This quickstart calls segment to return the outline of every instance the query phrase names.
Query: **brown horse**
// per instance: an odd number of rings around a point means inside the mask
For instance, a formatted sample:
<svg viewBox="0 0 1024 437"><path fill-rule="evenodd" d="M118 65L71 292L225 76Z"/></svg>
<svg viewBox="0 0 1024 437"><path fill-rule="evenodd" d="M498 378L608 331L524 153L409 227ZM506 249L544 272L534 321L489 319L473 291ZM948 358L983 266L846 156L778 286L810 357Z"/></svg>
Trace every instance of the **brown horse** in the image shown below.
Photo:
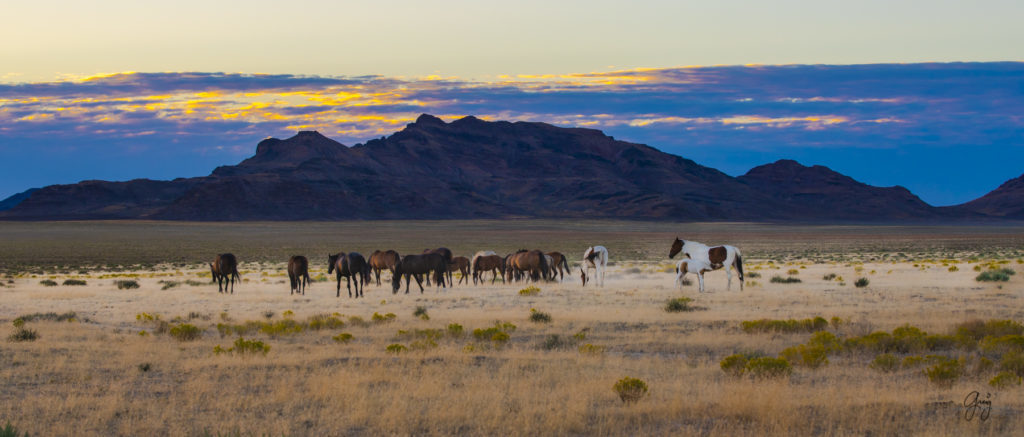
<svg viewBox="0 0 1024 437"><path fill-rule="evenodd" d="M446 263L451 264L453 261L453 254L451 250L444 247L440 247L436 249L425 249L422 254L435 253L440 254L445 259ZM450 272L446 270L447 277L450 284L452 281L452 276ZM430 279L429 276L426 280L427 284L430 285Z"/></svg>
<svg viewBox="0 0 1024 437"><path fill-rule="evenodd" d="M455 271L459 271L461 275L459 282L461 284L464 280L468 285L469 279L469 259L460 255L459 257L454 257L451 262L448 266L448 273L450 274Z"/></svg>
<svg viewBox="0 0 1024 437"><path fill-rule="evenodd" d="M487 255L476 257L472 268L474 284L478 281L483 281L482 274L489 271L493 273L492 284L494 283L499 275L504 277L506 268L505 263L505 258L498 255Z"/></svg>
<svg viewBox="0 0 1024 437"><path fill-rule="evenodd" d="M546 253L548 255L552 257L554 261L553 265L551 266L552 274L552 279L554 279L555 274L559 276L559 281L564 280L564 273L570 273L570 269L566 257L559 252L555 251Z"/></svg>
<svg viewBox="0 0 1024 437"><path fill-rule="evenodd" d="M294 256L290 258L287 269L291 286L290 291L290 295L296 293L305 294L305 289L311 281L308 272L308 261L306 257L302 256Z"/></svg>
<svg viewBox="0 0 1024 437"><path fill-rule="evenodd" d="M406 293L408 295L411 277L415 278L421 290L421 295L424 290L422 283L422 275L427 274L433 274L437 283L441 286L445 286L445 281L444 277L448 267L448 263L441 254L435 253L428 253L419 255L406 255L402 259L396 266L392 280L393 294L397 293L400 287L401 280L404 275L406 282Z"/></svg>
<svg viewBox="0 0 1024 437"><path fill-rule="evenodd" d="M508 258L507 265L507 276L510 272L517 280L521 277L528 273L530 278L535 282L543 278L547 279L549 270L546 259L545 254L538 250L528 251L524 249L512 255Z"/></svg>
<svg viewBox="0 0 1024 437"><path fill-rule="evenodd" d="M328 256L328 275L336 270L337 286L337 290L336 297L340 297L340 281L342 276L346 276L347 289L348 289L350 298L353 297L351 284L354 280L356 291L356 298L364 296L362 290L369 278L369 266L362 255L356 252L352 252L348 254L340 253ZM361 280L363 287L359 286Z"/></svg>
<svg viewBox="0 0 1024 437"><path fill-rule="evenodd" d="M212 277L218 284L218 293L227 293L229 284L231 289L230 294L233 294L233 285L236 281L240 282L240 276L237 269L237 259L232 253L226 253L217 255L214 262L210 263ZM225 281L222 291L222 281Z"/></svg>
<svg viewBox="0 0 1024 437"><path fill-rule="evenodd" d="M377 285L381 286L380 275L381 271L386 269L394 275L395 271L395 265L399 262L401 258L398 252L391 250L384 251L376 250L370 257L368 262L371 269L375 275Z"/></svg>

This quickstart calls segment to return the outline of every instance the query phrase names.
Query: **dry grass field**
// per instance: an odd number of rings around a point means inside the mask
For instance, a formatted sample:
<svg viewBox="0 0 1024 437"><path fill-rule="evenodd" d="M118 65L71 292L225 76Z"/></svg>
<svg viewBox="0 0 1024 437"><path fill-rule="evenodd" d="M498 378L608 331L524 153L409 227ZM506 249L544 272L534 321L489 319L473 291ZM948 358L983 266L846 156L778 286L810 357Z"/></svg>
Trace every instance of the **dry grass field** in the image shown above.
<svg viewBox="0 0 1024 437"><path fill-rule="evenodd" d="M698 435L1014 435L1024 428L1024 393L1016 375L1024 372L1024 332L1014 331L1024 319L1023 274L1002 282L978 282L978 274L999 269L1024 272L1024 227L779 226L775 225L536 221L469 221L463 222L231 223L215 224L131 222L0 223L0 423L34 435ZM334 281L324 281L327 253L394 248L404 254L442 245L465 257L485 248L503 253L522 247L563 251L575 262L590 243L608 246L613 262L604 288L580 287L578 272L560 282L535 284L539 293L519 293L531 284L486 284L392 294L389 284L368 286L363 299L336 298ZM737 245L744 253L747 282L741 292L736 277L728 291L723 270L707 274L708 293L699 294L695 285L676 287L667 248L675 236L699 241ZM231 295L218 294L204 263L223 250L238 255L244 280ZM737 376L722 370L722 361L736 353L748 358L785 356L791 361L791 373L757 376L758 367ZM284 262L294 253L309 256L315 282L304 296L289 296ZM817 318L828 322L806 329L763 332L744 327L743 321ZM645 381L648 391L635 402L623 402L612 386L627 376ZM693 311L667 312L667 301L688 296ZM965 399L974 390L981 396L976 408L964 407ZM35 341L14 341L26 330L36 332ZM798 278L800 283L772 283L774 276ZM119 289L116 281L135 281L140 287ZM800 345L822 354L792 354ZM888 343L868 342L883 330ZM989 383L1004 371L1002 387ZM85 281L85 285L61 285L68 279ZM896 364L883 366L886 352Z"/></svg>

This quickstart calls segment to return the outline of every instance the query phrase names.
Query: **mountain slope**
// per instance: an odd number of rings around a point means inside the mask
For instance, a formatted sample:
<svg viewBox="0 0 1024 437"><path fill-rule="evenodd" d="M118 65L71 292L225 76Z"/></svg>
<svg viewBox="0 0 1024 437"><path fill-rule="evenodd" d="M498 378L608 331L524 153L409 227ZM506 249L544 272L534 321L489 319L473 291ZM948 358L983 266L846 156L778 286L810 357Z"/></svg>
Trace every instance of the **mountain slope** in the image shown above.
<svg viewBox="0 0 1024 437"><path fill-rule="evenodd" d="M981 197L970 202L949 208L962 213L1010 219L1024 220L1024 174L1022 176L1009 180L994 190Z"/></svg>

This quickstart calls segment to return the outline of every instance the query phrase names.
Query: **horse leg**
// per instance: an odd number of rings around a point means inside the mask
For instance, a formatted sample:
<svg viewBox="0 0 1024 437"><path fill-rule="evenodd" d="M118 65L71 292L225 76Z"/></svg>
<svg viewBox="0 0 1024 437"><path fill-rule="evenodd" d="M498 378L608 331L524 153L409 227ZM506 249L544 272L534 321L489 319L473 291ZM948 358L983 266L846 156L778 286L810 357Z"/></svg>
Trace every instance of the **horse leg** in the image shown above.
<svg viewBox="0 0 1024 437"><path fill-rule="evenodd" d="M336 280L337 278L337 288L336 297L340 297L340 283L341 275L339 270L337 273Z"/></svg>
<svg viewBox="0 0 1024 437"><path fill-rule="evenodd" d="M417 283L421 290L421 294L423 294L424 290L423 285L423 281L421 277L422 276L416 275L415 278L417 282ZM428 274L428 278L429 280L429 276ZM429 287L429 282L428 285Z"/></svg>
<svg viewBox="0 0 1024 437"><path fill-rule="evenodd" d="M699 280L699 292L702 293L704 292L704 277L703 272L699 272L697 273Z"/></svg>
<svg viewBox="0 0 1024 437"><path fill-rule="evenodd" d="M727 291L731 291L731 268L729 265L725 265L725 269L727 277Z"/></svg>
<svg viewBox="0 0 1024 437"><path fill-rule="evenodd" d="M348 292L350 298L352 298L351 282L352 278L351 275L347 275L349 276L346 276L346 284Z"/></svg>

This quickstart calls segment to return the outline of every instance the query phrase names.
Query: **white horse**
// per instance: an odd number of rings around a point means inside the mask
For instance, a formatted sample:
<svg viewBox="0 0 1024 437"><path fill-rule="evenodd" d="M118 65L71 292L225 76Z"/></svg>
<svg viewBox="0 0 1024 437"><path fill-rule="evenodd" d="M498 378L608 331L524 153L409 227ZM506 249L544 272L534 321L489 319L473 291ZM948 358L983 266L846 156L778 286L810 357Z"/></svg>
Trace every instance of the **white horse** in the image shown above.
<svg viewBox="0 0 1024 437"><path fill-rule="evenodd" d="M731 269L736 268L740 283L741 290L743 290L743 285L744 277L742 265L742 257L739 249L733 246L726 245L710 247L699 242L682 240L677 237L670 248L669 257L672 258L681 251L691 259L701 263L706 263L712 271L725 267L727 278L727 289L731 289Z"/></svg>
<svg viewBox="0 0 1024 437"><path fill-rule="evenodd" d="M684 279L687 273L694 273L697 275L699 282L699 292L704 293L704 273L712 270L710 265L704 262L696 261L689 258L684 258L677 263L676 270L677 275L676 280L677 285L682 288Z"/></svg>
<svg viewBox="0 0 1024 437"><path fill-rule="evenodd" d="M583 257L583 267L581 267L581 277L584 287L588 279L587 272L591 269L595 269L595 281L599 287L604 287L604 275L608 260L608 250L602 246L592 246L585 251Z"/></svg>

